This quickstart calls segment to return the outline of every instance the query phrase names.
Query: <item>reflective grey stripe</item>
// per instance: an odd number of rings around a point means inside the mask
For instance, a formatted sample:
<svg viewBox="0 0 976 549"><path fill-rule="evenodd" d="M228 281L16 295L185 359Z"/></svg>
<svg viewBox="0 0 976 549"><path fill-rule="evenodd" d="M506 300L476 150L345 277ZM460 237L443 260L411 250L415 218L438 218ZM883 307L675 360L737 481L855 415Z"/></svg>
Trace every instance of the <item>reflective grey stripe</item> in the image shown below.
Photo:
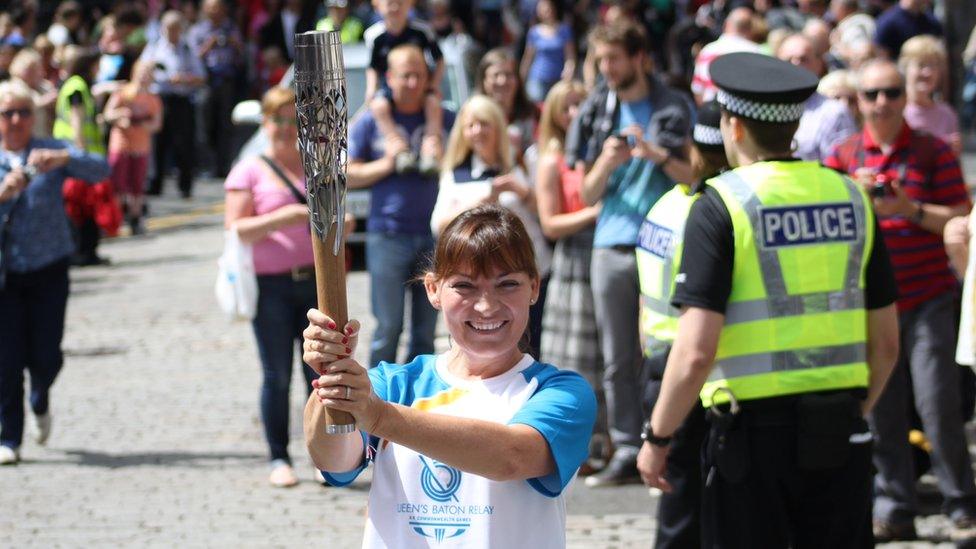
<svg viewBox="0 0 976 549"><path fill-rule="evenodd" d="M772 249L766 249L761 240L760 208L762 204L759 198L746 181L733 171L727 171L718 178L726 183L733 195L739 202L749 219L753 232L761 270L768 300L769 300L771 316L787 316L778 313L776 297L788 295L777 252Z"/></svg>
<svg viewBox="0 0 976 549"><path fill-rule="evenodd" d="M847 187L851 201L854 206L856 225L862 228L863 234L863 238L856 240L852 243L850 252L845 280L845 284L848 289L853 288L859 288L864 252L864 248L866 244L869 231L866 220L866 211L862 195L857 188L855 183L848 176L842 176L842 179Z"/></svg>
<svg viewBox="0 0 976 549"><path fill-rule="evenodd" d="M725 321L726 325L792 316L858 309L864 308L864 299L863 292L858 288L831 292L814 293L781 297L777 300L778 306L775 315L770 312L769 301L762 299L728 303L725 314Z"/></svg>
<svg viewBox="0 0 976 549"><path fill-rule="evenodd" d="M683 239L683 234L679 236L678 231L674 231L676 241L672 245L671 253L663 260L663 267L661 275L661 299L664 304L670 305L674 268L674 255L676 247L678 243L677 239Z"/></svg>
<svg viewBox="0 0 976 549"><path fill-rule="evenodd" d="M866 362L866 346L863 342L850 344L790 351L786 351L735 356L716 361L714 369L709 377L709 381L728 379L750 375L839 365Z"/></svg>
<svg viewBox="0 0 976 549"><path fill-rule="evenodd" d="M659 299L651 297L646 294L642 294L644 299L644 306L655 313L665 316L677 318L680 314L680 310L670 305L669 301L665 299Z"/></svg>
<svg viewBox="0 0 976 549"><path fill-rule="evenodd" d="M852 242L842 291L823 292L800 295L790 295L787 290L777 250L765 248L761 239L760 212L761 201L746 181L732 170L718 177L728 188L748 216L753 232L765 289L767 294L767 299L728 303L725 324L731 324L802 315L864 308L863 292L859 286L865 238ZM854 206L856 225L862 229L862 234L867 235L864 205L862 196L849 178L844 177L851 201Z"/></svg>

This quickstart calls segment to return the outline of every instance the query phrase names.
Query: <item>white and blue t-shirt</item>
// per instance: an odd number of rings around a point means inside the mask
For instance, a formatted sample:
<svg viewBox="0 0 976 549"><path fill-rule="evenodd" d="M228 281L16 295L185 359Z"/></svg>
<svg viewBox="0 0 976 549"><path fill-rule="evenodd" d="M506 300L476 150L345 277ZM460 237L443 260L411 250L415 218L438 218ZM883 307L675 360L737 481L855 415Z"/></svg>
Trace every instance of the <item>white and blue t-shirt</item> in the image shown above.
<svg viewBox="0 0 976 549"><path fill-rule="evenodd" d="M362 434L370 449L359 468L345 473L323 473L332 485L342 486L352 482L367 465L370 453L375 464L363 548L465 547L564 547L566 511L562 493L587 455L590 436L595 419L596 402L593 390L580 375L537 362L528 354L507 373L485 380L461 380L447 370L447 355L425 355L404 366L382 363L368 372L375 392L383 400L434 413L511 424L527 424L541 433L549 445L557 469L549 475L524 481L493 481L443 464L397 444Z"/></svg>

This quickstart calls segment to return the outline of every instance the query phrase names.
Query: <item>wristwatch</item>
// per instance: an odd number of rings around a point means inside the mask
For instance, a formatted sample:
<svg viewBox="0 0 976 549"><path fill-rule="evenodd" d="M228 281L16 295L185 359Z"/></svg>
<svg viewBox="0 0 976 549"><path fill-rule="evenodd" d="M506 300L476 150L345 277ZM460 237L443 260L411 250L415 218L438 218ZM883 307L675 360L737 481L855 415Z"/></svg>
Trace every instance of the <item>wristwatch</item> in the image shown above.
<svg viewBox="0 0 976 549"><path fill-rule="evenodd" d="M651 426L650 419L644 425L641 435L642 440L646 441L653 445L660 447L667 447L671 442L673 437L660 437L655 435Z"/></svg>

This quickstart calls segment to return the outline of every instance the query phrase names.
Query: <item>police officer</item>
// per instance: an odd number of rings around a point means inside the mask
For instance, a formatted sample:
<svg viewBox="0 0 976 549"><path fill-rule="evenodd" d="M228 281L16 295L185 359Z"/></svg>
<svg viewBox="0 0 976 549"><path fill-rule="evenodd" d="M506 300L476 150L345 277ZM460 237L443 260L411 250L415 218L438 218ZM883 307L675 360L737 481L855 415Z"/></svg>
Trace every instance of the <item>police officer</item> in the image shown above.
<svg viewBox="0 0 976 549"><path fill-rule="evenodd" d="M641 326L644 354L644 375L648 378L644 383L644 418L648 418L659 393L666 362L677 329L679 310L671 305L674 281L680 259L681 243L685 222L692 204L704 187L705 181L729 168L719 127L721 112L717 102L711 101L699 107L693 132L690 159L696 181L690 185L680 183L661 197L649 212L640 229L636 254L642 298ZM671 445L666 475L674 491L662 495L658 505L656 547L660 549L697 547L701 545L700 530L701 487L700 466L700 452L706 429L704 408L697 403L674 437Z"/></svg>
<svg viewBox="0 0 976 549"><path fill-rule="evenodd" d="M681 308L676 337L666 368L659 399L645 432L645 458L639 466L645 481L666 491L672 490L665 473L671 438L700 396L711 424L703 452L703 545L707 547L870 547L871 463L870 435L863 417L877 399L893 367L898 351L895 281L867 196L850 180L816 163L791 159L791 142L806 100L817 86L817 78L806 70L766 56L738 52L717 58L710 69L722 107L721 132L730 164L737 168L711 180L691 208L685 228L681 263L672 303Z"/></svg>

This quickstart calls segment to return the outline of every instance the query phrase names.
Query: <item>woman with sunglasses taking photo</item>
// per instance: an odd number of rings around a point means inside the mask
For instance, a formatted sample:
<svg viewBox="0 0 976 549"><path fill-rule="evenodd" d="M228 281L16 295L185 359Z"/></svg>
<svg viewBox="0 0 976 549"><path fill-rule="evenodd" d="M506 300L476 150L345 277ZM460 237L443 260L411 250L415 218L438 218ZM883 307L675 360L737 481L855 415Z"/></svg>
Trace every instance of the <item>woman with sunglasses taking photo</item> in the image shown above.
<svg viewBox="0 0 976 549"><path fill-rule="evenodd" d="M331 484L343 486L353 481L371 460L375 464L363 547L425 547L436 539L439 547L564 547L566 512L562 494L585 457L595 414L595 398L584 378L536 361L522 349L531 304L538 296L540 282L531 242L521 221L509 209L489 204L460 213L439 237L432 268L422 277L430 304L442 311L452 340L450 349L444 354L420 356L407 365L381 364L368 371L353 359L358 321L341 328L317 309L309 312L310 325L305 332L305 360L320 373L305 412L306 442L313 461ZM346 435L326 435L323 405L352 413L360 430Z"/></svg>
<svg viewBox="0 0 976 549"><path fill-rule="evenodd" d="M52 416L49 405L49 391L63 364L61 348L69 287L68 268L75 247L64 209L62 191L65 178L72 177L88 183L100 181L108 175L110 169L102 156L80 150L54 139L33 137L34 104L32 91L19 79L0 82L0 466L18 463L24 430L24 369L30 372L30 404L34 419L34 439L39 444L45 444L51 432Z"/></svg>

